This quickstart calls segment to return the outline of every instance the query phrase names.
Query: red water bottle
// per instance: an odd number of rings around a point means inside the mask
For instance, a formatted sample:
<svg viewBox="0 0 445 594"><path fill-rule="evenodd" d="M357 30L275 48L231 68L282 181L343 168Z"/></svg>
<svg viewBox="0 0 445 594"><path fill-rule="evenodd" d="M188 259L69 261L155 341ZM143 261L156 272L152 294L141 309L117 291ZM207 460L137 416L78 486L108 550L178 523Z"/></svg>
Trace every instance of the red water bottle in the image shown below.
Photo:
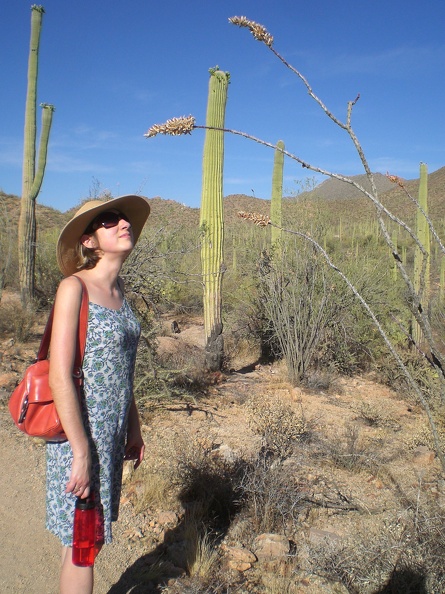
<svg viewBox="0 0 445 594"><path fill-rule="evenodd" d="M73 544L72 561L74 565L84 567L93 566L95 557L96 525L96 521L95 502L93 497L82 499L78 496L75 506L73 534Z"/></svg>

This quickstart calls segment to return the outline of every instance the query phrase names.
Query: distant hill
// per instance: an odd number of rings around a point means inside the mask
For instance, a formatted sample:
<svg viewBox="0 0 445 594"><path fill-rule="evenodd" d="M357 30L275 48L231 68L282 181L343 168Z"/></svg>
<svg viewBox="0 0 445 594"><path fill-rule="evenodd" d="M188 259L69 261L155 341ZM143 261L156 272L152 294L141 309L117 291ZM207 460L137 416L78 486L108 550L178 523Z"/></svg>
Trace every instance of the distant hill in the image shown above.
<svg viewBox="0 0 445 594"><path fill-rule="evenodd" d="M306 193L324 200L349 199L354 199L362 197L360 191L352 185L333 178L329 178L316 187L310 192ZM392 190L395 186L386 176L380 173L374 173L374 180L379 194ZM368 191L370 190L370 185L367 176L364 174L353 176L352 179Z"/></svg>
<svg viewBox="0 0 445 594"><path fill-rule="evenodd" d="M300 201L315 201L336 221L341 217L351 220L359 220L372 214L373 206L355 187L335 179L328 179L312 190L285 200L285 208L297 215ZM149 199L152 210L148 222L148 228L178 229L199 226L199 209L190 207L175 201L154 197ZM270 208L270 201L241 194L232 194L224 197L224 208L226 227L243 223L237 216L238 211L255 212L268 215ZM414 212L414 206L409 202L404 190L380 173L373 174L381 201L400 215L407 216ZM430 214L434 217L445 217L445 166L428 175L428 190ZM37 204L37 217L39 229L44 230L53 228L60 229L71 217L77 208L77 206L64 213L49 207ZM17 224L20 210L20 201L18 197L0 192L0 215L6 216L10 222ZM419 184L419 179L403 180L405 188L412 196L417 197ZM368 181L365 174L351 177L358 183L369 189Z"/></svg>
<svg viewBox="0 0 445 594"><path fill-rule="evenodd" d="M53 208L38 204L37 205L36 213L38 228L44 231L55 228L61 229L69 217L65 214ZM0 191L0 220L4 220L6 217L6 222L17 226L20 213L20 200L16 195L6 194Z"/></svg>

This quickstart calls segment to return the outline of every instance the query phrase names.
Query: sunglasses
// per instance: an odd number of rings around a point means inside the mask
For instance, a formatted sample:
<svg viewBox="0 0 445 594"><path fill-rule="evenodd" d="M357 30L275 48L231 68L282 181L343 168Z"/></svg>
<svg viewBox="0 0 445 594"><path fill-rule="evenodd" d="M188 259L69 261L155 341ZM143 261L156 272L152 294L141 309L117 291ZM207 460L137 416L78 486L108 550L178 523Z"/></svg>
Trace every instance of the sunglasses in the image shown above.
<svg viewBox="0 0 445 594"><path fill-rule="evenodd" d="M90 234L94 232L101 227L108 229L118 226L120 220L123 220L127 222L130 222L126 215L120 212L106 211L96 216L90 224L85 230L85 234Z"/></svg>

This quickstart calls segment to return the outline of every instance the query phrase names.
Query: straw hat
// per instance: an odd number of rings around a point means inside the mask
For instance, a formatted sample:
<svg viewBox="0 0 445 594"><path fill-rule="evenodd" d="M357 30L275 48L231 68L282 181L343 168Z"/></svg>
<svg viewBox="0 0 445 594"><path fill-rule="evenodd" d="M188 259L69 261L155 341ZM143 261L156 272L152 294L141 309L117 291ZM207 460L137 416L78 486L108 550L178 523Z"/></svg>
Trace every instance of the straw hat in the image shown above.
<svg viewBox="0 0 445 594"><path fill-rule="evenodd" d="M96 216L102 212L112 210L118 210L127 217L131 224L135 243L137 242L144 225L150 213L150 207L147 198L135 195L125 195L107 201L95 200L89 201L84 203L69 222L65 225L60 234L57 245L57 260L60 269L65 276L69 276L78 271L78 257L76 251L77 244L86 229Z"/></svg>

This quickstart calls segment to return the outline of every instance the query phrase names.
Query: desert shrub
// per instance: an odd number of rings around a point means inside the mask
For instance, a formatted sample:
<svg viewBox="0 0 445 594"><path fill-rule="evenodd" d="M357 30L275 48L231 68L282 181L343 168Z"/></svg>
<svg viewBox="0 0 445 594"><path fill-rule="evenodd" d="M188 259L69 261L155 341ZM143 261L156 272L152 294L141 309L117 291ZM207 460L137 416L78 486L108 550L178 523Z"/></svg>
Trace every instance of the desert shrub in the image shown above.
<svg viewBox="0 0 445 594"><path fill-rule="evenodd" d="M296 443L309 436L311 425L305 417L301 406L298 411L279 397L262 394L251 396L245 404L249 426L262 437L264 450L281 459L287 458L293 453Z"/></svg>
<svg viewBox="0 0 445 594"><path fill-rule="evenodd" d="M410 451L415 449L420 446L424 446L437 453L436 449L436 445L433 438L431 430L429 425L425 423L421 425L415 430L412 433L406 441L406 445ZM437 429L439 441L442 447L445 448L445 423L443 417L440 417Z"/></svg>
<svg viewBox="0 0 445 594"><path fill-rule="evenodd" d="M328 370L350 375L378 367L379 363L388 361L388 351L374 323L351 289L326 262L321 253L310 244L287 234L283 240L283 258L276 258L273 253L264 251L258 267L259 273L257 316L261 321L261 332L264 356L285 357L289 370L289 379L294 383L305 380L315 370ZM341 238L334 238L331 247L326 245L327 237L331 231L331 222L324 220L320 213L302 211L302 219L293 223L292 230L308 232L310 237L322 244L334 261L372 310L383 326L388 337L397 348L404 348L408 343L405 328L409 326L410 314L401 277L394 275L393 266L389 264L388 248L375 234L371 243L365 241L362 230L344 224Z"/></svg>
<svg viewBox="0 0 445 594"><path fill-rule="evenodd" d="M384 584L389 578L396 564L398 555L402 549L402 543L397 541L390 533L377 535L368 532L339 542L326 540L320 543L309 545L308 558L311 572L325 577L331 581L341 582L351 594L375 594L377 588Z"/></svg>
<svg viewBox="0 0 445 594"><path fill-rule="evenodd" d="M224 369L230 370L239 368L248 365L252 365L260 360L261 350L259 342L253 334L245 327L241 327L229 329L225 324L224 339Z"/></svg>
<svg viewBox="0 0 445 594"><path fill-rule="evenodd" d="M216 533L223 533L228 527L232 518L239 508L239 498L238 485L244 463L240 458L229 462L215 452L212 441L208 439L191 438L187 435L175 437L175 466L170 477L179 493L178 497L186 509L193 507L195 520L200 519L202 525Z"/></svg>
<svg viewBox="0 0 445 594"><path fill-rule="evenodd" d="M159 251L162 240L162 236L154 233L150 240L144 234L141 238L125 262L122 271L122 277L124 278L127 292L132 294L132 303L136 307L139 314L145 316L147 311L153 312L157 312L161 305L165 300L165 278L163 274L163 259Z"/></svg>
<svg viewBox="0 0 445 594"><path fill-rule="evenodd" d="M175 314L201 314L203 306L202 283L197 279L198 273L189 273L189 276L185 273L178 274L178 279L167 281L165 287L165 295L169 311Z"/></svg>
<svg viewBox="0 0 445 594"><path fill-rule="evenodd" d="M354 409L360 419L364 421L367 425L377 427L391 426L395 423L382 411L381 404L374 401L363 400L358 402Z"/></svg>
<svg viewBox="0 0 445 594"><path fill-rule="evenodd" d="M144 231L138 243L123 266L123 275L128 286L144 300L146 305L158 313L168 311L176 314L185 313L189 314L202 311L202 287L200 271L198 232L194 229L177 229L170 231L164 228Z"/></svg>
<svg viewBox="0 0 445 594"><path fill-rule="evenodd" d="M306 387L312 390L323 391L328 391L332 386L336 384L337 375L336 371L328 368L326 369L315 369L309 372L303 382Z"/></svg>
<svg viewBox="0 0 445 594"><path fill-rule="evenodd" d="M288 533L294 529L298 522L299 515L302 509L307 505L304 498L305 492L295 477L290 476L287 468L279 463L274 463L264 450L262 451L247 464L244 470L239 487L240 495L244 509L252 523L255 533L270 532Z"/></svg>
<svg viewBox="0 0 445 594"><path fill-rule="evenodd" d="M19 300L2 301L0 305L0 332L9 334L12 333L15 339L19 342L27 342L32 336L34 326L37 320L37 311L34 303L30 303L24 307Z"/></svg>
<svg viewBox="0 0 445 594"><path fill-rule="evenodd" d="M0 252L2 256L0 262L0 299L2 290L8 285L17 290L18 278L16 272L18 269L18 263L17 240L15 226L11 224L11 218L6 205L0 199ZM2 194L0 191L0 198Z"/></svg>
<svg viewBox="0 0 445 594"><path fill-rule="evenodd" d="M335 442L328 440L321 440L317 443L322 455L328 457L337 467L356 472L365 469L371 469L375 471L380 465L378 453L373 445L363 438L359 427L355 424L347 424L343 431L339 433L338 438Z"/></svg>
<svg viewBox="0 0 445 594"><path fill-rule="evenodd" d="M159 331L159 326L156 316L143 297L135 292L128 292L127 297L141 324L141 335L135 363L134 394L140 405L159 394L159 382L157 378L157 365L156 361L157 343L157 335Z"/></svg>
<svg viewBox="0 0 445 594"><path fill-rule="evenodd" d="M263 345L267 346L272 356L286 358L290 383L299 384L307 373L320 344L324 339L327 329L335 320L335 312L330 306L329 295L332 290L332 284L329 279L330 273L322 260L311 246L296 242L289 246L281 259L265 252L259 263L259 315L263 322Z"/></svg>
<svg viewBox="0 0 445 594"><path fill-rule="evenodd" d="M407 369L423 394L430 400L432 406L434 406L434 397L436 400L440 390L437 373L432 367L429 361L417 350L406 348L401 348L399 352ZM417 397L407 382L399 367L395 365L391 357L382 357L380 360L375 362L373 366L375 371L379 378L379 381L397 391L402 391L415 402Z"/></svg>
<svg viewBox="0 0 445 594"><path fill-rule="evenodd" d="M230 271L225 277L223 288L224 293L223 300L224 350L225 359L224 363L226 368L231 368L239 364L251 364L261 359L261 322L257 314L256 302L256 290L250 273L242 278Z"/></svg>
<svg viewBox="0 0 445 594"><path fill-rule="evenodd" d="M384 526L379 531L364 529L351 537L334 542L326 541L316 544L310 544L307 558L312 572L343 583L349 592L359 594L374 594L390 592L437 594L444 591L445 583L445 537L443 531L444 514L440 506L414 502L404 513L388 518Z"/></svg>
<svg viewBox="0 0 445 594"><path fill-rule="evenodd" d="M336 323L328 328L326 339L318 353L315 362L317 367L332 368L342 374L349 375L378 368L380 364L396 367L390 356L374 323L348 287L338 278L334 280L335 292L330 296L338 313ZM401 327L408 317L401 301L401 289L399 283L395 282L390 272L383 264L379 257L369 258L365 261L348 260L344 255L340 255L339 264L356 289L369 305L384 326L387 333L397 348L403 348L407 341Z"/></svg>
<svg viewBox="0 0 445 594"><path fill-rule="evenodd" d="M197 347L183 343L178 343L177 347L170 351L167 351L157 356L157 360L160 366L173 395L178 396L182 394L196 394L200 392L204 393L209 385L209 380L208 373L205 368L205 360L203 351Z"/></svg>
<svg viewBox="0 0 445 594"><path fill-rule="evenodd" d="M167 478L160 473L156 473L147 468L147 465L144 464L136 475L131 475L126 484L126 492L130 494L134 492L133 504L136 513L140 513L150 508L163 509L167 509L173 503L173 495L171 491L171 485ZM137 488L131 487L136 483Z"/></svg>

